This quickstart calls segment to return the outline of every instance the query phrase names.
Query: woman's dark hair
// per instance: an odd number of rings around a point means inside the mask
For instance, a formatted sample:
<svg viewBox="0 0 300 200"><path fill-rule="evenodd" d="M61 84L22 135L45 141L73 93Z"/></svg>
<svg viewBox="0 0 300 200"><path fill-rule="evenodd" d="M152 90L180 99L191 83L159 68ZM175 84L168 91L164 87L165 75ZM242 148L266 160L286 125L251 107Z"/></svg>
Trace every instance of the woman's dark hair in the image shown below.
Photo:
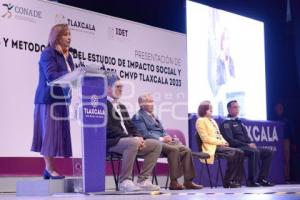
<svg viewBox="0 0 300 200"><path fill-rule="evenodd" d="M204 101L202 102L201 102L198 108L198 116L203 117L206 115L207 109L208 111L211 105L210 101Z"/></svg>

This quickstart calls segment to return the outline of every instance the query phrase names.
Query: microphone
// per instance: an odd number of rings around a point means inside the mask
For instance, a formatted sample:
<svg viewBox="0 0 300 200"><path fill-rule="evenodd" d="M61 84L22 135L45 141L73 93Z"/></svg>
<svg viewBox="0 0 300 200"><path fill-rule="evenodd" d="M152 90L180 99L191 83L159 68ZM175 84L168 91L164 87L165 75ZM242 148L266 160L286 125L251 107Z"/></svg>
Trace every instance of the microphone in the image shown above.
<svg viewBox="0 0 300 200"><path fill-rule="evenodd" d="M85 67L84 63L82 62L80 56L79 57L77 49L70 47L69 48L69 53L70 51L73 55L73 56L78 58L79 60L79 64L75 64L76 69L77 68L81 67Z"/></svg>
<svg viewBox="0 0 300 200"><path fill-rule="evenodd" d="M70 47L69 48L69 52L71 52L73 54L77 54L77 49Z"/></svg>

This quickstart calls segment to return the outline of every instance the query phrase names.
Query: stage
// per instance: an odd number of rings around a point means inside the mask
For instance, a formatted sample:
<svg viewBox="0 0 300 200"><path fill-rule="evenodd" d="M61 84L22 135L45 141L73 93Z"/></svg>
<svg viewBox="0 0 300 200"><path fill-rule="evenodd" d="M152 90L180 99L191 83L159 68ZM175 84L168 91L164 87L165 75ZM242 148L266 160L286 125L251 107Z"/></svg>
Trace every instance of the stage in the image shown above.
<svg viewBox="0 0 300 200"><path fill-rule="evenodd" d="M155 194L145 193L141 192L137 194L135 193L128 193L126 194L118 192L112 191L107 191L104 193L90 194L70 193L60 194L56 194L49 196L17 196L13 193L2 193L0 196L0 200L20 200L18 199L27 200L47 200L45 199L58 200L68 199L77 200L89 200L100 199L111 200L115 199L126 198L126 200L147 199L165 200L166 199L182 199L186 200L203 199L208 198L211 200L216 200L220 199L225 200L232 200L236 199L241 200L252 200L256 198L263 200L268 200L272 199L279 200L293 200L300 199L300 185L279 185L272 187L264 187L254 188L244 187L236 189L225 189L220 187L212 189L206 187L201 190L194 190L172 191L162 189L160 194Z"/></svg>

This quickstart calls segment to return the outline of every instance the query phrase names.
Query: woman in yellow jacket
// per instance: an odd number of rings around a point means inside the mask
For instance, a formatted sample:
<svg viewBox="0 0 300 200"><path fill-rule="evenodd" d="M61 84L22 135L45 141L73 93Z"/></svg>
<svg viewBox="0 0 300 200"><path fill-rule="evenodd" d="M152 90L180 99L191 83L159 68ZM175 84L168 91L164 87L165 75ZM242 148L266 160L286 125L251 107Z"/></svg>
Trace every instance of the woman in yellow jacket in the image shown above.
<svg viewBox="0 0 300 200"><path fill-rule="evenodd" d="M243 177L243 168L244 154L242 150L235 148L228 147L228 143L223 137L220 132L218 126L216 122L212 117L212 104L208 101L204 101L199 105L198 112L199 117L196 122L196 129L202 141L202 151L210 155L210 159L208 159L208 164L213 164L215 155L219 156L223 158L227 159L227 167L223 183L225 188L234 188L239 187Z"/></svg>

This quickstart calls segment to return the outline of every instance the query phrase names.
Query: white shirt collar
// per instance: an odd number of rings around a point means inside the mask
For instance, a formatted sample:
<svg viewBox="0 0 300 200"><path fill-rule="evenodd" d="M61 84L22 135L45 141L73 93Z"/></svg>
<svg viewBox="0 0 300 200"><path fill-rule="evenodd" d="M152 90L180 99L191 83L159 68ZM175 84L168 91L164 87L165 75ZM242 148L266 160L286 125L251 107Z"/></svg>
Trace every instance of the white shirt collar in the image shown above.
<svg viewBox="0 0 300 200"><path fill-rule="evenodd" d="M149 116L154 116L154 114L146 111L144 110Z"/></svg>
<svg viewBox="0 0 300 200"><path fill-rule="evenodd" d="M115 99L109 96L107 96L107 100L111 102L113 104L119 103L119 100L117 99Z"/></svg>

